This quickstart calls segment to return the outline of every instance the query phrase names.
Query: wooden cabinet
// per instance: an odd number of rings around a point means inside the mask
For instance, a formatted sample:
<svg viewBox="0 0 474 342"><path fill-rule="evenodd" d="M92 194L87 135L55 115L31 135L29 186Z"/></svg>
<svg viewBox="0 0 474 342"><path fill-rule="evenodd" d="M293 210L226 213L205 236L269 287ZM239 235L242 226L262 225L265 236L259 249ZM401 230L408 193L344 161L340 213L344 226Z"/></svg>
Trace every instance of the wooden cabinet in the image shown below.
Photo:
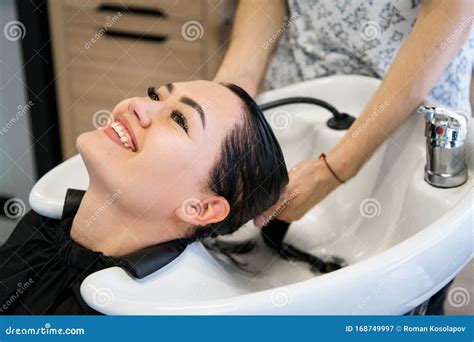
<svg viewBox="0 0 474 342"><path fill-rule="evenodd" d="M76 153L75 140L80 133L94 129L93 116L99 111L111 111L120 100L135 96L144 96L149 85L159 86L169 82L199 79L212 79L223 57L230 35L230 20L236 5L234 0L55 0L49 0L48 4L53 51L62 145L63 157L67 158Z"/></svg>

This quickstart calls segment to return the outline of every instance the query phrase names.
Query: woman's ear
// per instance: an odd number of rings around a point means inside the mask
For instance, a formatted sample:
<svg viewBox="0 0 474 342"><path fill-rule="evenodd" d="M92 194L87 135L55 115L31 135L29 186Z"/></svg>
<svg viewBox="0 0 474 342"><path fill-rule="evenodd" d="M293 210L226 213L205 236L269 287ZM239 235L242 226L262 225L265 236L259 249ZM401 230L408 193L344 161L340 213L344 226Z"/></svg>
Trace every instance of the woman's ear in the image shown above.
<svg viewBox="0 0 474 342"><path fill-rule="evenodd" d="M224 220L228 215L230 211L230 206L227 200L221 196L210 196L200 200L193 198L187 200L178 208L175 211L176 216L183 221L193 225L204 226L208 224L220 222Z"/></svg>

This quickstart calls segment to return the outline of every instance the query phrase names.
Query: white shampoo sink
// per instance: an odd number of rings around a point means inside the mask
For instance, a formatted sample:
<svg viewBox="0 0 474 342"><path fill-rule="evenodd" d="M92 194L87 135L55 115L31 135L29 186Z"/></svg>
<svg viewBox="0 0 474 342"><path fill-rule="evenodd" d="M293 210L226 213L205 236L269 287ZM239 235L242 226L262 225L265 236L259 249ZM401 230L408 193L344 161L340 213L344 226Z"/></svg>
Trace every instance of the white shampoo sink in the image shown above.
<svg viewBox="0 0 474 342"><path fill-rule="evenodd" d="M349 266L325 275L312 274L304 265L283 260L267 250L249 259L260 272L251 274L219 259L199 242L191 244L178 259L144 279L136 280L118 267L111 268L89 275L82 284L81 292L87 303L96 310L110 314L404 314L425 301L450 281L473 256L473 196L474 144L472 119L469 128L466 154L469 170L469 179L463 186L450 189L435 188L424 181L425 145L423 115L414 113L377 152L353 180L340 187L301 220L292 224L285 240L298 248L319 256L335 255L345 259ZM322 108L304 104L295 104L268 110L266 114L281 144L289 168L301 160L317 157L321 152L327 152L345 132L330 129L325 125L331 114ZM261 103L292 96L317 97L330 103L343 112L358 116L380 81L362 76L334 76L294 85L262 94L259 99ZM41 179L33 189L30 198L32 208L43 215L60 217L66 188L86 189L88 179L81 158L77 156L59 166ZM250 223L233 235L222 239L226 241L242 241L259 235L259 230ZM368 121L366 129L372 129Z"/></svg>

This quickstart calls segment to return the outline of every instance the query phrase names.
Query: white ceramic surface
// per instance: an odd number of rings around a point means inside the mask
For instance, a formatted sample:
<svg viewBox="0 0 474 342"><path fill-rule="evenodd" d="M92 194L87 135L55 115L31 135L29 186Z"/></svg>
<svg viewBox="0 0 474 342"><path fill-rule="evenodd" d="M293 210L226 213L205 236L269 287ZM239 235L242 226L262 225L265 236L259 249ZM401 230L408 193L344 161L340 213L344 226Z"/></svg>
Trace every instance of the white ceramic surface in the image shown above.
<svg viewBox="0 0 474 342"><path fill-rule="evenodd" d="M159 271L142 280L135 280L119 268L110 268L91 275L85 279L81 287L82 296L91 307L106 314L403 314L426 300L453 278L470 259L473 251L473 188L474 152L473 124L471 119L467 149L469 180L463 186L452 189L437 189L423 181L423 169L425 161L424 122L421 114L414 113L397 132L377 152L354 179L338 189L302 219L292 225L285 240L316 255L335 255L344 257L350 266L325 275L315 276L301 267L276 258L266 266L260 277L250 276L217 260L199 243L191 244L178 259ZM300 160L317 156L334 145L344 132L329 130L324 123L331 116L325 110L309 105L291 105L270 110L266 114L282 146L289 168ZM357 116L380 81L360 76L334 76L295 85L263 94L259 99L260 103L289 96L313 96L326 100L341 110ZM66 187L83 188L87 185L87 175L77 173L85 170L76 157L47 175L33 188L31 206L40 213L60 213ZM226 240L242 240L259 233L250 223Z"/></svg>
<svg viewBox="0 0 474 342"><path fill-rule="evenodd" d="M61 218L66 192L68 188L86 190L89 182L87 171L80 155L76 155L48 172L33 186L29 196L29 202L32 209L39 214L49 217L57 219Z"/></svg>

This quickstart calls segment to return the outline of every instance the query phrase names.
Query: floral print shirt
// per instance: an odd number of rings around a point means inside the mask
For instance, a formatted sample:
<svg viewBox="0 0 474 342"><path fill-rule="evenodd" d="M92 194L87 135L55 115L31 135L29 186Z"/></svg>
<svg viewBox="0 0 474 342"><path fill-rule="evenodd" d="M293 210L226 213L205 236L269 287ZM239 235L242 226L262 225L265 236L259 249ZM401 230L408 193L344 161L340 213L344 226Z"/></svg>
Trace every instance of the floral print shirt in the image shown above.
<svg viewBox="0 0 474 342"><path fill-rule="evenodd" d="M402 44L409 34L415 22L421 6L421 0L288 0L289 16L274 38L281 38L269 66L265 81L265 89L272 89L307 80L337 74L354 74L382 78L387 71ZM470 84L474 61L474 28L469 38L428 95L427 99L449 107L467 115L471 116L470 93ZM441 46L443 50L454 36L467 26L472 27L473 17L466 17L459 22L459 26ZM268 48L271 42L267 42L262 48Z"/></svg>

